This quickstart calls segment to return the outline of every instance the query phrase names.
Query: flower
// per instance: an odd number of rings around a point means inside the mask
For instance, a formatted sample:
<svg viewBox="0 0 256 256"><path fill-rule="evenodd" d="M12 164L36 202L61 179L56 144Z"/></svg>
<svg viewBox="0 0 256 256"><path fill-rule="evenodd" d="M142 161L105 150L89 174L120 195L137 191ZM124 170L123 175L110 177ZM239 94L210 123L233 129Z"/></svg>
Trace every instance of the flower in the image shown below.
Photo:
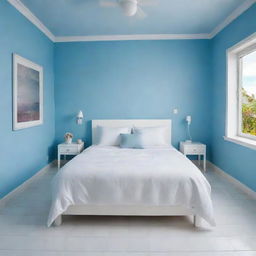
<svg viewBox="0 0 256 256"><path fill-rule="evenodd" d="M69 132L67 132L64 137L66 139L72 139L73 138L73 134Z"/></svg>

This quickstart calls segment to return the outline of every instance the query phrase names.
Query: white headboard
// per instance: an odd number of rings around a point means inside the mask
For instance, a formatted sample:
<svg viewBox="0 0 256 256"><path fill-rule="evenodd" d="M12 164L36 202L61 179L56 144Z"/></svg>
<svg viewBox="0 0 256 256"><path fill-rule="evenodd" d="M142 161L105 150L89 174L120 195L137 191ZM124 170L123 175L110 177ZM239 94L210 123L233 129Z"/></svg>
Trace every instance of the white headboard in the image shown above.
<svg viewBox="0 0 256 256"><path fill-rule="evenodd" d="M166 143L171 145L171 120L169 119L144 119L146 120L138 119L130 119L128 120L92 120L92 144L96 144L98 141L97 126L119 127L127 127L125 126L131 127L135 127L133 126L140 127L147 127L164 126L168 127L168 129L166 135L165 134L166 139Z"/></svg>

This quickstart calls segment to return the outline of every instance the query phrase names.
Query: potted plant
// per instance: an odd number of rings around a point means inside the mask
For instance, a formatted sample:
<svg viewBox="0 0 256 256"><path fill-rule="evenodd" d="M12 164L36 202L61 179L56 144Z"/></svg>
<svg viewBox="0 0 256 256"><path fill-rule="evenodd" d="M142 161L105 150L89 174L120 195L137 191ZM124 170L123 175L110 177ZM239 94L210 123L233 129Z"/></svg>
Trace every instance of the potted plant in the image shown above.
<svg viewBox="0 0 256 256"><path fill-rule="evenodd" d="M65 143L70 144L72 143L73 135L72 133L68 132L67 132L64 137L65 139Z"/></svg>

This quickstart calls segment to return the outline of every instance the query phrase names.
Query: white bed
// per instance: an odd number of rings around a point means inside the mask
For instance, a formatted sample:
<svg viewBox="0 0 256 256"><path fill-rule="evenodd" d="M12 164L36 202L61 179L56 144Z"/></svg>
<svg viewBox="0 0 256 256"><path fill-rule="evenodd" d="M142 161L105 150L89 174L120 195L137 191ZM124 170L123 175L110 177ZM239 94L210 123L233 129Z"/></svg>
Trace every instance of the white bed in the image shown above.
<svg viewBox="0 0 256 256"><path fill-rule="evenodd" d="M56 225L61 225L61 215L107 215L168 216L193 215L196 226L199 217L203 218L212 225L215 225L211 197L211 190L210 185L197 167L183 155L171 146L171 120L94 120L92 123L92 129L93 143L97 143L98 137L96 127L100 125L115 127L133 126L142 127L157 126L164 125L168 127L165 137L169 146L156 147L143 149L123 149L113 146L100 146L94 145L89 148L66 164L57 174L53 182L53 193L52 204L48 220L49 227L54 221Z"/></svg>

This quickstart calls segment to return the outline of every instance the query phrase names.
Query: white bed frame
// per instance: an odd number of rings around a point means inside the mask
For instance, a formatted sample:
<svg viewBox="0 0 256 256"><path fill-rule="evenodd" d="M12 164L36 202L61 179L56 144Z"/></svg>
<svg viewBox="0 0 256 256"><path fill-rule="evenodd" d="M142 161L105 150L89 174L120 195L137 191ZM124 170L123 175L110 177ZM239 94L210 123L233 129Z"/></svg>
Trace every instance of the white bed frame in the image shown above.
<svg viewBox="0 0 256 256"><path fill-rule="evenodd" d="M184 216L193 215L194 226L199 226L200 221L199 217L195 215L191 209L187 209L181 206L147 206L129 205L131 206L123 205L118 205L114 206L110 205L75 205L69 207L62 215L101 215L124 216ZM92 120L92 143L97 145L98 139L97 126L120 127L124 127L128 126L133 127L145 127L164 126L168 127L165 137L166 143L171 145L171 120L150 119L144 120L138 119L133 120ZM62 216L60 215L54 222L55 225L61 225L62 221Z"/></svg>

